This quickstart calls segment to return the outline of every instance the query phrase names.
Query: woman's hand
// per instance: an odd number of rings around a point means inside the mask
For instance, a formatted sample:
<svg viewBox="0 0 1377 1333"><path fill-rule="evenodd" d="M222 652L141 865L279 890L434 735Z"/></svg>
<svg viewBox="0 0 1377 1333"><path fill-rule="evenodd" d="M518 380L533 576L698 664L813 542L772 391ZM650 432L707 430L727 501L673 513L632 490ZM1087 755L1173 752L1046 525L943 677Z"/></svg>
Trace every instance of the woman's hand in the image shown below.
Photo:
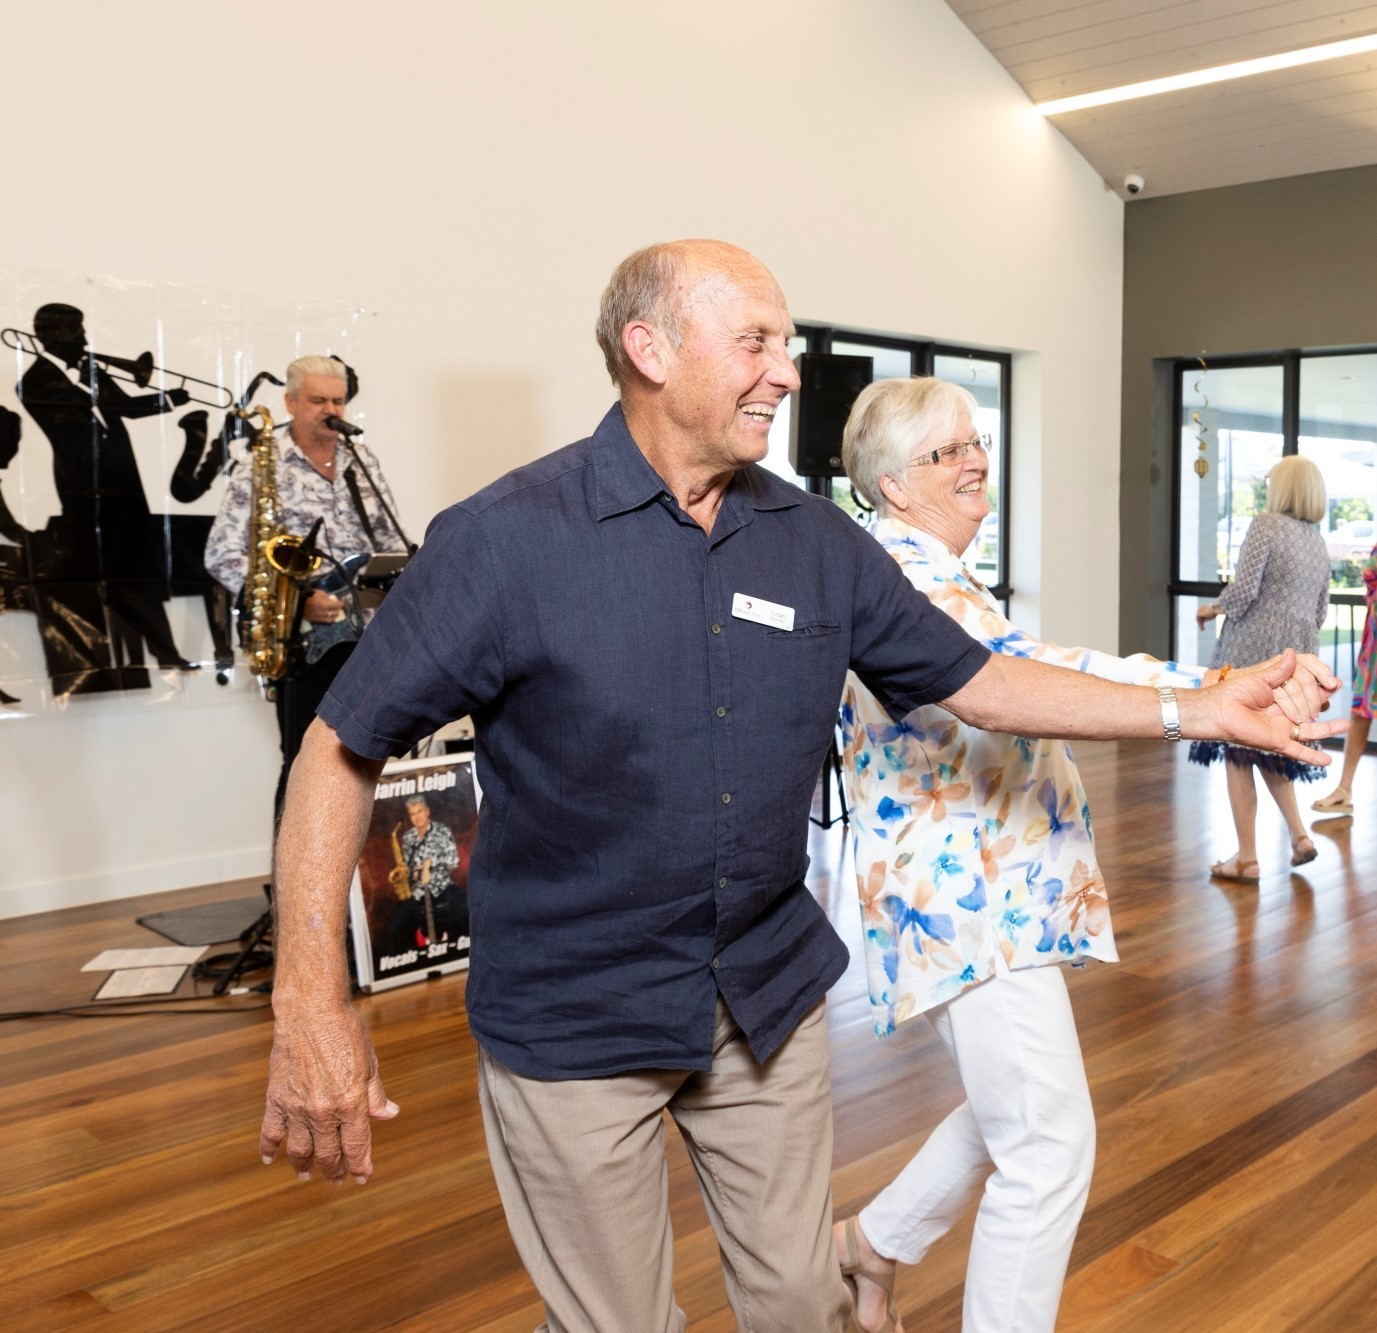
<svg viewBox="0 0 1377 1333"><path fill-rule="evenodd" d="M1210 602L1198 606L1195 613L1198 628L1203 629L1206 624L1217 617L1221 612L1216 602Z"/></svg>

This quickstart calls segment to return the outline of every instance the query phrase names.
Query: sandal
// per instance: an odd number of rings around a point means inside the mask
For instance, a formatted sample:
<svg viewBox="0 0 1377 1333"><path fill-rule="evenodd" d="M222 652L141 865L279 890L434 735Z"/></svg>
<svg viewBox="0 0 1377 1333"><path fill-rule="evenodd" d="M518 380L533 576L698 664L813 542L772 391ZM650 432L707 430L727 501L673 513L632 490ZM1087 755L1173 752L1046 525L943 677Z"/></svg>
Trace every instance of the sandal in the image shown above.
<svg viewBox="0 0 1377 1333"><path fill-rule="evenodd" d="M1260 870L1259 863L1255 861L1242 861L1236 856L1226 861L1215 862L1210 869L1211 878L1235 882L1257 884L1260 880ZM1315 854L1312 846L1311 860Z"/></svg>
<svg viewBox="0 0 1377 1333"><path fill-rule="evenodd" d="M1347 788L1340 786L1326 796L1319 798L1312 802L1312 810L1328 815L1341 814L1351 814L1353 810L1351 793Z"/></svg>
<svg viewBox="0 0 1377 1333"><path fill-rule="evenodd" d="M887 1299L884 1321L873 1333L895 1333L899 1326L899 1316L894 1304L893 1289L898 1264L886 1271L864 1267L860 1257L860 1248L857 1233L857 1219L853 1216L845 1221L843 1234L845 1253L840 1260L842 1276L851 1292L854 1308L858 1308L859 1296L856 1275L862 1276L879 1287L885 1292Z"/></svg>
<svg viewBox="0 0 1377 1333"><path fill-rule="evenodd" d="M1307 835L1293 841L1292 848L1291 864L1293 867L1303 865L1315 860L1318 855L1318 851L1311 839Z"/></svg>

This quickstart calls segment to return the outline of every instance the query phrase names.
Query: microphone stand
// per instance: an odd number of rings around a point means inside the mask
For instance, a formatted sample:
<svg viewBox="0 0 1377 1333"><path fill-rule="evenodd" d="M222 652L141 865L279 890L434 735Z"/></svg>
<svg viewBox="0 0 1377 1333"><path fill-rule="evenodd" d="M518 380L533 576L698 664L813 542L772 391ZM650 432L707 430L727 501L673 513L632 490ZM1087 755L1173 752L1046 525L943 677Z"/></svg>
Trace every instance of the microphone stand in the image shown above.
<svg viewBox="0 0 1377 1333"><path fill-rule="evenodd" d="M402 540L408 553L413 555L418 548L407 537L391 507L379 488L366 464L356 449L353 440L347 435L342 434L341 438L365 479L383 511Z"/></svg>
<svg viewBox="0 0 1377 1333"><path fill-rule="evenodd" d="M335 416L325 418L325 426L334 428L361 472L384 513L403 542L408 554L414 554L417 548L406 536L394 512L381 491L367 466L354 445L353 436L363 434L362 428Z"/></svg>

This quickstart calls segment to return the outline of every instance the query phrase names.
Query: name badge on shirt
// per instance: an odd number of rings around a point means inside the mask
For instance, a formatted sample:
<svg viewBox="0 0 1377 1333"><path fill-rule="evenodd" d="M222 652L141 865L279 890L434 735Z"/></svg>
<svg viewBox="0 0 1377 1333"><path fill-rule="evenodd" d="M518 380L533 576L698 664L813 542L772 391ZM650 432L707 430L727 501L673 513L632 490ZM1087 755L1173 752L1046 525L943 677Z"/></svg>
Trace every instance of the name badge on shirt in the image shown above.
<svg viewBox="0 0 1377 1333"><path fill-rule="evenodd" d="M737 593L733 597L732 616L786 631L792 631L794 626L794 608L770 602L760 598Z"/></svg>

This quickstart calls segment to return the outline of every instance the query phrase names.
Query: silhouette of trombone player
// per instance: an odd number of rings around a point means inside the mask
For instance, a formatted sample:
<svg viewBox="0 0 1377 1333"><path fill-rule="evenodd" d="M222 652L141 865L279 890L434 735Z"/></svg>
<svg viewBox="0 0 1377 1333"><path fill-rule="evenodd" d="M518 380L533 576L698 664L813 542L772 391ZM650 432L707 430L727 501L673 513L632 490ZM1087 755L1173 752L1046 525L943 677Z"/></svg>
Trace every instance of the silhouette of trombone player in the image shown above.
<svg viewBox="0 0 1377 1333"><path fill-rule="evenodd" d="M160 520L150 513L125 420L161 414L188 403L186 389L127 395L98 358L88 352L82 311L71 306L51 302L40 307L34 315L33 333L40 350L17 386L21 401L52 445L55 484L63 512L49 527L56 540L51 566L36 575L66 582L97 581L107 627L115 687L147 682L123 677L122 668L143 668L145 642L161 667L195 668L178 653L163 604L168 592L168 552Z"/></svg>

